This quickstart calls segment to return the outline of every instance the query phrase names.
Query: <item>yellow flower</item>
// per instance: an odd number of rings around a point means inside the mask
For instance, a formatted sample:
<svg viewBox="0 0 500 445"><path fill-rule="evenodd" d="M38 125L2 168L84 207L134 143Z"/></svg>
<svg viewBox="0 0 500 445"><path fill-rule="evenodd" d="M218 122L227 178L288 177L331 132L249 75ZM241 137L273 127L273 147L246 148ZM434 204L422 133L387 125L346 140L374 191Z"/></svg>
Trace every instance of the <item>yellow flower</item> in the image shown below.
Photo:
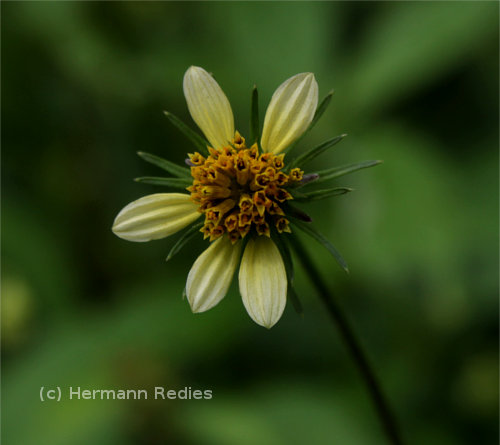
<svg viewBox="0 0 500 445"><path fill-rule="evenodd" d="M197 152L189 155L193 184L186 189L191 193L161 193L146 196L127 205L114 220L113 231L117 236L130 241L147 241L168 236L186 227L204 214L205 219L201 231L212 243L195 261L188 275L185 294L194 313L203 312L215 306L226 294L238 265L239 288L245 308L252 319L260 325L270 328L279 320L285 308L288 282L284 262L279 250L271 237L272 233L291 232L284 208L293 197L289 190L302 179L303 172L297 167L286 174L283 151L301 136L313 120L318 105L318 85L312 73L297 74L280 85L273 95L266 112L260 143L247 147L245 139L235 130L233 114L229 101L214 78L202 68L192 66L185 72L183 87L190 114L210 144L207 157Z"/></svg>

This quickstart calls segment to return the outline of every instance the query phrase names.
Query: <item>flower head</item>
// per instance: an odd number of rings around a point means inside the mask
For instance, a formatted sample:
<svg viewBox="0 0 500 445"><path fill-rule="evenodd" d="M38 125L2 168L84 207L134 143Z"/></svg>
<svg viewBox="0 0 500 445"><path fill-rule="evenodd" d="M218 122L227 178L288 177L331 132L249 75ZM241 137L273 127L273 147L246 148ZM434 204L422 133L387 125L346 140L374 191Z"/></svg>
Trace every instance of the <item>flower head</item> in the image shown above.
<svg viewBox="0 0 500 445"><path fill-rule="evenodd" d="M245 139L237 133L231 145L218 150L210 148L210 154L206 159L197 152L189 156L193 166L191 170L194 180L192 186L188 187L193 202L199 204L199 209L205 214L205 221L202 230L205 238L209 237L211 242L226 233L233 244L244 237L252 230L258 234L270 237L270 227L275 227L279 233L290 232L289 223L281 206L287 201L293 199L287 188L297 184L303 174L300 168L288 175L283 172L283 156L270 153L259 154L257 143L250 148L245 145Z"/></svg>
<svg viewBox="0 0 500 445"><path fill-rule="evenodd" d="M346 173L345 169L331 169L305 177L301 165L341 140L343 136L331 140L294 159L291 164L286 165L284 151L300 138L314 123L328 105L331 93L318 108L318 85L312 73L297 74L280 85L272 97L265 116L260 144L255 136L251 144L235 129L233 113L229 101L214 78L202 68L193 66L188 69L184 77L183 88L190 114L206 138L206 142L171 114L166 114L200 149L189 154L186 160L189 170L152 155L140 153L143 158L173 174L177 178L139 178L139 181L165 185L183 189L190 193L160 193L146 196L127 205L114 220L113 231L117 236L130 241L147 241L166 237L190 225L203 215L204 221L187 232L174 247L170 257L185 241L199 230L211 245L196 259L187 277L186 295L193 312L203 312L215 306L226 294L239 264L239 288L246 311L257 324L271 328L282 315L292 284L291 262L285 236L291 234L291 222L325 244L344 268L346 264L332 245L303 221L312 221L309 217L291 205L292 200L301 201L340 194L350 190L339 188L304 192L302 187L321 178L330 179ZM356 164L348 167L347 173L371 165ZM258 120L255 105L252 118L258 129Z"/></svg>

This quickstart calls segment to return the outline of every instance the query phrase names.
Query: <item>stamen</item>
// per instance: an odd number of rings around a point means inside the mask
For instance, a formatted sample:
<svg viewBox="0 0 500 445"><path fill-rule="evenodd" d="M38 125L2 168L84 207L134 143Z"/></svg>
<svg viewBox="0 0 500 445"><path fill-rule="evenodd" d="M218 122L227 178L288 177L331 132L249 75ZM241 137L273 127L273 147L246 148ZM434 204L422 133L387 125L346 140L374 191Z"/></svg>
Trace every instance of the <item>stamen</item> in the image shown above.
<svg viewBox="0 0 500 445"><path fill-rule="evenodd" d="M280 217L282 218L277 219L275 224L278 231L280 233L286 232L291 233L291 230L289 226L289 222L286 218Z"/></svg>
<svg viewBox="0 0 500 445"><path fill-rule="evenodd" d="M224 223L226 228L228 232L231 232L237 229L238 223L238 212L236 211L227 216Z"/></svg>
<svg viewBox="0 0 500 445"><path fill-rule="evenodd" d="M265 221L264 223L256 225L256 229L258 234L260 235L264 235L268 237L270 237L270 230L269 226Z"/></svg>
<svg viewBox="0 0 500 445"><path fill-rule="evenodd" d="M221 236L222 236L225 231L225 228L223 227L224 226L218 225L211 230L210 235L210 241L213 241Z"/></svg>
<svg viewBox="0 0 500 445"><path fill-rule="evenodd" d="M240 196L239 207L242 213L247 213L251 212L253 206L253 202L249 194L243 194Z"/></svg>
<svg viewBox="0 0 500 445"><path fill-rule="evenodd" d="M290 172L290 174L289 175L291 180L294 181L298 182L302 180L303 176L303 171L298 168L293 168Z"/></svg>
<svg viewBox="0 0 500 445"><path fill-rule="evenodd" d="M205 161L205 159L200 153L196 152L192 154L190 153L188 153L189 161L190 161L192 165L198 166L203 164Z"/></svg>

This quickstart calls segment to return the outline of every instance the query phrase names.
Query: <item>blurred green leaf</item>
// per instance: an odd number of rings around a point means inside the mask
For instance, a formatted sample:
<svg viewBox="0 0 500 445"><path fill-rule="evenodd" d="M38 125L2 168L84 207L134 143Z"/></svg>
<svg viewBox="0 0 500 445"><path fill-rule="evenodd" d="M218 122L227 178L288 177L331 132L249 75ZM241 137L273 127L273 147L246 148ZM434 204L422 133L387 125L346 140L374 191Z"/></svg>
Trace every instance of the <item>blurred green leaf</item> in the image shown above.
<svg viewBox="0 0 500 445"><path fill-rule="evenodd" d="M30 287L33 295L31 311L37 311L38 316L42 316L52 323L64 320L71 311L75 300L71 296L78 294L78 286L77 271L71 253L71 248L65 240L70 227L58 225L56 221L50 219L51 215L33 198L17 194L12 190L7 194L2 195L2 241L3 281L7 279L9 275L18 276Z"/></svg>
<svg viewBox="0 0 500 445"><path fill-rule="evenodd" d="M359 52L351 54L351 60L346 64L345 87L350 94L342 97L349 103L342 104L346 113L368 119L372 113L387 107L392 103L410 95L414 91L435 80L446 72L463 64L467 59L473 60L479 50L491 39L497 40L498 26L498 7L488 2L462 2L453 5L447 2L398 2L388 8L382 9L364 30Z"/></svg>
<svg viewBox="0 0 500 445"><path fill-rule="evenodd" d="M160 279L143 281L129 286L125 283L116 295L119 305L109 314L78 311L66 318L66 324L48 327L37 340L37 348L2 369L2 402L10 408L2 413L2 443L40 444L40 437L54 445L65 445L69 443L86 444L89 437L110 434L114 437L122 437L126 413L133 408L133 401L67 400L69 386L81 386L86 389L119 388L126 370L122 362L131 363L140 358L159 357L169 372L161 380L150 383L169 387L188 386L193 382L175 378L175 369L191 357L208 358L226 342L227 332L234 338L251 324L241 324L231 311L217 310L195 320L186 302L181 301L181 287L186 279L170 266ZM64 394L61 402L40 402L39 395L41 386L54 388L59 385ZM138 369L145 369L146 364L141 362ZM132 379L132 387L138 384Z"/></svg>
<svg viewBox="0 0 500 445"><path fill-rule="evenodd" d="M279 379L261 384L256 388L252 388L237 392L229 391L212 400L210 404L190 404L186 409L185 415L181 421L195 443L202 443L206 445L286 445L324 445L325 443L357 445L385 445L386 441L373 422L369 406L359 394L359 388L354 389L343 386L338 386L334 392L330 390L332 383L329 379L316 379L304 381L287 371ZM298 344L303 339L295 339Z"/></svg>

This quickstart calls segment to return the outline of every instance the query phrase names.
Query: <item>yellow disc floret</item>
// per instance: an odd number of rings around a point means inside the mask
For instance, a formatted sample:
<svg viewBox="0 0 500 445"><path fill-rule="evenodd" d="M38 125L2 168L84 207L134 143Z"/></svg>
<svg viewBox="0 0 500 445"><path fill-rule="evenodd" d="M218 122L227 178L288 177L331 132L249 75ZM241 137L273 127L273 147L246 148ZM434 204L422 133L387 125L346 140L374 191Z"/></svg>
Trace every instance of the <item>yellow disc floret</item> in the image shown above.
<svg viewBox="0 0 500 445"><path fill-rule="evenodd" d="M276 155L269 153L259 154L257 143L247 149L244 138L237 132L231 144L219 150L209 147L209 156L206 158L199 153L189 154L193 184L187 190L191 192L191 199L200 206L199 211L205 214L205 222L201 232L212 241L227 232L233 243L244 237L252 230L259 235L270 236L271 227L275 227L279 233L290 232L289 223L281 206L288 200L294 199L288 191L287 187L301 180L303 173L300 169L292 169L288 175L282 172L284 165L284 154Z"/></svg>

